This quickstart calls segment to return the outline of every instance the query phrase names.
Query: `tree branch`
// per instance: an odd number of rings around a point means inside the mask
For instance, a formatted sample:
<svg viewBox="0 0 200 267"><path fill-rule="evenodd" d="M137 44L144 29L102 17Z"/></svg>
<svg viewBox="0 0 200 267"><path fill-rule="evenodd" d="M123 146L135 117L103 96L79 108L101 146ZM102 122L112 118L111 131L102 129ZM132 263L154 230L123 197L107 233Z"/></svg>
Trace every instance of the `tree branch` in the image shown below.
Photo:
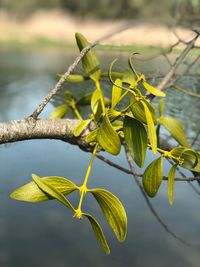
<svg viewBox="0 0 200 267"><path fill-rule="evenodd" d="M76 138L73 134L74 131L80 122L80 120L64 119L57 119L53 120L47 119L36 120L30 117L25 119L19 120L14 120L7 122L0 123L0 144L4 144L18 141L34 139L57 139L62 140L69 143L78 145L80 147L85 149L85 150L89 148L89 144L85 141L85 137L92 128L91 124L87 129L80 137Z"/></svg>
<svg viewBox="0 0 200 267"><path fill-rule="evenodd" d="M132 171L118 164L99 154L96 154L96 157L102 161L110 166L119 170L124 173L132 175L133 174ZM175 177L174 180L176 181L183 182L183 181L187 182L200 181L200 176L196 176L194 177L185 177L181 178ZM144 174L140 174L136 172L135 171L135 175L138 177L142 177L143 175ZM168 177L167 176L163 176L163 181L168 181Z"/></svg>
<svg viewBox="0 0 200 267"><path fill-rule="evenodd" d="M188 42L185 48L182 52L176 59L176 60L172 66L169 71L165 76L158 86L156 87L160 90L164 90L166 87L166 86L175 73L175 72L178 67L183 61L190 51L194 46L195 43L199 36L199 34L196 34L196 35L192 40Z"/></svg>
<svg viewBox="0 0 200 267"><path fill-rule="evenodd" d="M81 60L87 53L90 50L99 43L119 33L132 27L134 26L129 22L127 25L127 23L116 30L111 32L100 38L83 49L75 60L69 67L67 71L63 74L57 83L54 87L48 94L41 102L35 110L30 116L31 117L35 119L38 118L38 117L45 107L49 102L56 94L60 89L65 82L67 78L73 71L77 66Z"/></svg>

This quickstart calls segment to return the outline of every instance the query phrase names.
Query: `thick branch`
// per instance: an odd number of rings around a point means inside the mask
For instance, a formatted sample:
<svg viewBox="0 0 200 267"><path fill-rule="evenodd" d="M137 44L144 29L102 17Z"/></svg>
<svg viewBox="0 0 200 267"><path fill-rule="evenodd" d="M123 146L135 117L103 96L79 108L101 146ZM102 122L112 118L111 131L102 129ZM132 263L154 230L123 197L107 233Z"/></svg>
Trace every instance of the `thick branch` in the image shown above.
<svg viewBox="0 0 200 267"><path fill-rule="evenodd" d="M72 144L75 144L86 149L88 148L88 143L85 142L85 136L89 130L89 129L83 133L81 137L78 138L74 137L73 133L75 129L80 122L79 120L61 119L50 120L48 119L35 120L30 117L30 118L19 120L14 120L7 122L0 123L0 144L10 143L18 141L34 139L57 139L65 141Z"/></svg>

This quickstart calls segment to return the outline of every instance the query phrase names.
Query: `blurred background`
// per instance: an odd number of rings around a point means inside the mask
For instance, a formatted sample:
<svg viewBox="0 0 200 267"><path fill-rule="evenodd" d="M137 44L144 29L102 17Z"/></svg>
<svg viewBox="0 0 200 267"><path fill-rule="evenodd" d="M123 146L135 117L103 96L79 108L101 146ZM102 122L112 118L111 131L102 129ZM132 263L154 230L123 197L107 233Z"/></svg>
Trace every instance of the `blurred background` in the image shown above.
<svg viewBox="0 0 200 267"><path fill-rule="evenodd" d="M97 1L89 0L23 0L19 1L7 0L0 0L0 42L20 42L24 43L37 42L56 43L62 45L62 42L70 44L74 41L74 32L79 31L87 35L91 41L114 29L118 28L128 20L133 24L132 29L113 39L108 43L123 44L139 44L161 46L166 46L170 44L174 41L174 37L169 28L179 26L179 31L186 37L188 32L184 28L196 27L200 21L200 0L173 0L169 1L165 0L116 0L101 0Z"/></svg>
<svg viewBox="0 0 200 267"><path fill-rule="evenodd" d="M31 174L35 173L41 176L53 175L66 177L80 185L86 171L90 156L75 146L57 140L33 140L0 146L0 267L82 267L88 266L105 267L120 267L124 266L145 267L149 266L158 267L199 267L200 231L199 195L200 191L198 183L194 182L192 188L188 183L176 182L175 187L175 199L172 207L168 204L167 193L167 183L163 182L158 194L152 201L157 211L166 224L179 236L195 246L186 247L166 233L152 215L136 185L132 177L112 168L96 158L89 182L89 187L102 187L114 193L124 204L128 218L128 231L126 240L122 245L117 242L94 199L89 197L84 202L84 210L92 213L101 224L111 249L111 256L106 256L97 243L88 222L75 220L67 209L55 200L35 204L15 201L9 197L10 193L19 187L31 181ZM116 48L107 46L107 51L95 50L99 58L102 70L107 71L111 62L117 57L118 61L114 67L116 71L122 72L127 69L129 52L139 52L138 56L134 58L134 66L138 72L142 72L153 85L157 85L170 68L177 56L181 51L179 47L165 55L161 49L177 42L177 34L185 41L190 40L194 34L190 29L200 27L200 0L194 0L57 0L0 0L0 121L23 118L32 113L40 102L54 86L58 79L57 73L63 73L79 53L75 46L74 35L77 31L82 32L90 42L129 23L133 27L104 42L110 45L127 45L122 51L120 46ZM186 90L193 93L193 97L173 88L167 90L165 115L174 116L181 121L191 143L196 138L195 146L200 152L200 139L199 135L200 123L200 102L198 97L200 85L199 49L194 49L177 71L178 83ZM93 91L93 84L89 83L80 84L66 83L60 92L40 116L47 118L59 99L63 98L63 91L72 91L77 98ZM112 157L104 153L104 155L122 166L128 167L123 150L118 157ZM104 81L104 93L110 95L112 86L109 81ZM149 152L145 163L145 167L152 161L154 156ZM69 197L73 203L77 203L78 195L73 194ZM168 175L170 165L165 161L164 174ZM74 72L83 73L80 64ZM158 100L154 98L153 105L158 107ZM188 68L185 77L180 75ZM169 139L169 134L163 130L164 135ZM185 175L190 176L193 174L185 171ZM138 172L144 172L141 168Z"/></svg>

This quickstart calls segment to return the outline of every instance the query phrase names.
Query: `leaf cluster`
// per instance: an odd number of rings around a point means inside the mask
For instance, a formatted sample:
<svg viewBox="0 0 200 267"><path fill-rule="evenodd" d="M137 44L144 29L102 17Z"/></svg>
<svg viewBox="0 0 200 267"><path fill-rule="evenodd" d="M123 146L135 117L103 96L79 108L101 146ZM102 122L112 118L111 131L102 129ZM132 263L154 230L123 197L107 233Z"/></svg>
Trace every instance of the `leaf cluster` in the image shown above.
<svg viewBox="0 0 200 267"><path fill-rule="evenodd" d="M82 64L84 75L70 75L66 82L83 82L87 79L91 79L94 85L94 89L91 94L87 94L79 99L75 99L72 93L65 91L64 96L65 104L57 107L50 115L50 119L62 118L66 115L68 108L71 108L77 118L81 119L80 123L74 131L74 136L78 137L91 122L96 126L94 130L87 135L86 139L93 151L83 182L81 186L74 184L71 180L61 177L48 176L42 178L36 175L31 176L34 180L11 193L11 197L15 199L30 202L39 202L52 199L56 199L62 203L74 213L74 217L80 219L87 218L91 225L97 239L106 253L110 252L109 248L102 229L100 225L94 217L82 210L82 204L85 197L88 193L92 194L101 208L105 218L119 241L121 242L125 240L127 228L127 219L125 210L122 204L118 198L110 192L101 188L96 188L88 189L87 185L94 158L97 152L104 150L110 154L115 155L119 155L123 143L131 154L132 159L138 167L142 168L144 166L147 150L150 149L153 154L159 154L159 156L148 165L144 171L142 179L144 189L148 196L153 197L157 194L163 179L163 163L165 159L173 160L174 163L169 172L168 177L168 195L169 203L172 204L174 196L174 177L179 166L195 172L200 172L200 154L193 150L190 146L182 126L178 120L173 117L165 117L164 112L165 105L163 99L165 93L157 89L146 80L144 74L136 71L132 63L133 53L128 60L129 66L129 70L122 73L115 73L115 80L113 80L113 66L116 60L111 63L107 76L110 81L111 99L105 99L101 83L102 73L99 60L92 49L83 57ZM164 150L159 146L160 134L160 127L164 127L179 144L170 151ZM80 195L79 203L77 209L66 197L74 191L79 191ZM77 32L76 37L77 44L80 51L89 44L86 38L81 34ZM162 98L159 104L158 115L154 107L146 96L150 94ZM80 110L80 106L90 105L91 113L88 118L83 119ZM125 97L129 99L129 103L122 108L120 104Z"/></svg>

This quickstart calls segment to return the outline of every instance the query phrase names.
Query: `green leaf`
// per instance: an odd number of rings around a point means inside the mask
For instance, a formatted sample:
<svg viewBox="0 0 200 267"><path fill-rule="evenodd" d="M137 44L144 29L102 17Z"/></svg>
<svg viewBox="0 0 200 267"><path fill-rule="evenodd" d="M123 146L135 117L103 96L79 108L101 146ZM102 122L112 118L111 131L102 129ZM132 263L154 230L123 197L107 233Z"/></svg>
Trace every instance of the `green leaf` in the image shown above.
<svg viewBox="0 0 200 267"><path fill-rule="evenodd" d="M64 98L67 103L70 103L72 101L73 97L72 93L68 91L65 91L63 95L64 95Z"/></svg>
<svg viewBox="0 0 200 267"><path fill-rule="evenodd" d="M176 119L172 117L160 117L159 119L159 123L165 127L171 134L176 141L183 146L188 147L189 145L188 141L183 128L179 121Z"/></svg>
<svg viewBox="0 0 200 267"><path fill-rule="evenodd" d="M48 200L53 199L53 197L41 190L34 181L32 181L17 189L13 192L11 193L10 197L14 199L29 202L40 202ZM53 187L58 191L64 195L65 195L69 194L75 190L79 189L78 188L73 182L63 177L53 176L49 176L45 177L40 178L45 181L45 183Z"/></svg>
<svg viewBox="0 0 200 267"><path fill-rule="evenodd" d="M110 192L106 190L97 188L89 190L93 195L97 201L102 210L103 213L106 219L110 225L116 236L119 241L122 242L125 240L127 229L127 218L125 210L122 204L118 198Z"/></svg>
<svg viewBox="0 0 200 267"><path fill-rule="evenodd" d="M87 143L90 143L96 141L97 136L99 128L98 130L98 128L94 130L87 135L85 140L86 140Z"/></svg>
<svg viewBox="0 0 200 267"><path fill-rule="evenodd" d="M65 103L65 105L61 105L57 107L50 113L49 118L52 119L60 118L64 117L64 116L67 112L68 107Z"/></svg>
<svg viewBox="0 0 200 267"><path fill-rule="evenodd" d="M175 174L177 169L177 165L174 165L170 170L168 176L168 199L171 206L173 204L174 194L174 182Z"/></svg>
<svg viewBox="0 0 200 267"><path fill-rule="evenodd" d="M183 147L176 147L170 151L172 156L176 157L177 159L178 160L172 159L176 162L182 167L190 170L194 170L197 166L198 162L198 156L197 152L191 149ZM180 158L182 161L182 163L180 165L179 160Z"/></svg>
<svg viewBox="0 0 200 267"><path fill-rule="evenodd" d="M146 115L145 117L145 112L142 102L140 101L136 101L131 107L131 111L134 117L140 121L146 124L147 124ZM144 101L146 104L151 113L153 120L153 121L156 126L157 122L156 113L154 108L149 102L144 99L142 101ZM134 98L132 96L131 100L132 102Z"/></svg>
<svg viewBox="0 0 200 267"><path fill-rule="evenodd" d="M120 115L121 117L121 112L117 111L113 109L109 109L108 112L108 116L110 121L112 121L119 117Z"/></svg>
<svg viewBox="0 0 200 267"><path fill-rule="evenodd" d="M197 160L198 161L195 167L189 170L191 170L195 172L200 172L200 154L196 152Z"/></svg>
<svg viewBox="0 0 200 267"><path fill-rule="evenodd" d="M87 217L87 218L90 222L93 230L95 234L96 238L105 252L107 253L105 254L110 254L110 250L106 240L103 232L101 227L95 218L89 214L84 213L83 215Z"/></svg>
<svg viewBox="0 0 200 267"><path fill-rule="evenodd" d="M85 94L84 96L79 99L78 100L76 103L76 105L81 105L85 106L86 105L90 105L92 96L93 93L88 93L90 94Z"/></svg>
<svg viewBox="0 0 200 267"><path fill-rule="evenodd" d="M99 120L102 114L103 110L101 99L105 99L103 97L102 91L100 89L96 89L93 93L92 95L91 102L91 108L97 122Z"/></svg>
<svg viewBox="0 0 200 267"><path fill-rule="evenodd" d="M142 180L144 188L146 192L150 197L154 197L157 193L159 188L162 181L163 170L163 166L162 157L159 157L159 158L150 163L146 169L143 175L143 180Z"/></svg>
<svg viewBox="0 0 200 267"><path fill-rule="evenodd" d="M145 114L147 122L148 129L149 133L149 137L150 141L153 154L156 154L157 150L157 138L156 131L153 120L152 115L148 107L144 101L141 101L143 105L145 112Z"/></svg>
<svg viewBox="0 0 200 267"><path fill-rule="evenodd" d="M66 81L67 82L78 83L83 82L89 79L89 77L87 76L70 74L70 75L67 76ZM64 74L58 73L56 76L59 78L61 78L63 75Z"/></svg>
<svg viewBox="0 0 200 267"><path fill-rule="evenodd" d="M165 103L164 99L161 99L159 102L158 109L160 117L161 116L165 115L164 114Z"/></svg>
<svg viewBox="0 0 200 267"><path fill-rule="evenodd" d="M121 144L120 139L117 133L114 129L110 121L109 120L107 113L106 113L103 119L103 121L99 129L97 136L97 140L101 147L106 151L111 154L116 155L120 153L121 148Z"/></svg>
<svg viewBox="0 0 200 267"><path fill-rule="evenodd" d="M93 50L94 49L90 49L87 53L82 59L82 65L85 72L90 78L96 82L99 80L101 74L100 65L99 61L96 55ZM80 33L76 33L75 35L76 41L80 51L84 50L82 49L89 45L89 43L85 37L81 34Z"/></svg>
<svg viewBox="0 0 200 267"><path fill-rule="evenodd" d="M111 108L114 109L114 108L118 103L120 99L122 91L122 80L118 79L116 79L112 88L112 103Z"/></svg>
<svg viewBox="0 0 200 267"><path fill-rule="evenodd" d="M68 76L66 80L68 82L73 82L78 83L79 82L83 82L89 78L87 77L85 77L81 75L75 75L73 74L72 76L72 74Z"/></svg>
<svg viewBox="0 0 200 267"><path fill-rule="evenodd" d="M129 69L127 69L124 73L123 75L122 82L132 85L135 85L133 84L137 85L137 83L135 79L131 70Z"/></svg>
<svg viewBox="0 0 200 267"><path fill-rule="evenodd" d="M88 120L84 120L75 128L74 132L74 136L77 137L79 136L91 121L91 119L86 119Z"/></svg>
<svg viewBox="0 0 200 267"><path fill-rule="evenodd" d="M147 146L147 134L145 128L141 122L135 119L125 115L123 131L124 129L124 136L125 142L128 148L133 159L139 167L142 167L144 164L146 154Z"/></svg>
<svg viewBox="0 0 200 267"><path fill-rule="evenodd" d="M145 81L142 81L142 83L145 89L151 93L152 94L156 96L161 96L162 97L166 96L166 94L160 90L157 89L149 84Z"/></svg>
<svg viewBox="0 0 200 267"><path fill-rule="evenodd" d="M32 174L32 177L34 181L40 189L46 193L53 198L57 199L59 201L69 208L73 210L75 210L74 209L70 202L65 198L63 194L56 189L52 184L50 184L43 179L38 176L34 174Z"/></svg>

